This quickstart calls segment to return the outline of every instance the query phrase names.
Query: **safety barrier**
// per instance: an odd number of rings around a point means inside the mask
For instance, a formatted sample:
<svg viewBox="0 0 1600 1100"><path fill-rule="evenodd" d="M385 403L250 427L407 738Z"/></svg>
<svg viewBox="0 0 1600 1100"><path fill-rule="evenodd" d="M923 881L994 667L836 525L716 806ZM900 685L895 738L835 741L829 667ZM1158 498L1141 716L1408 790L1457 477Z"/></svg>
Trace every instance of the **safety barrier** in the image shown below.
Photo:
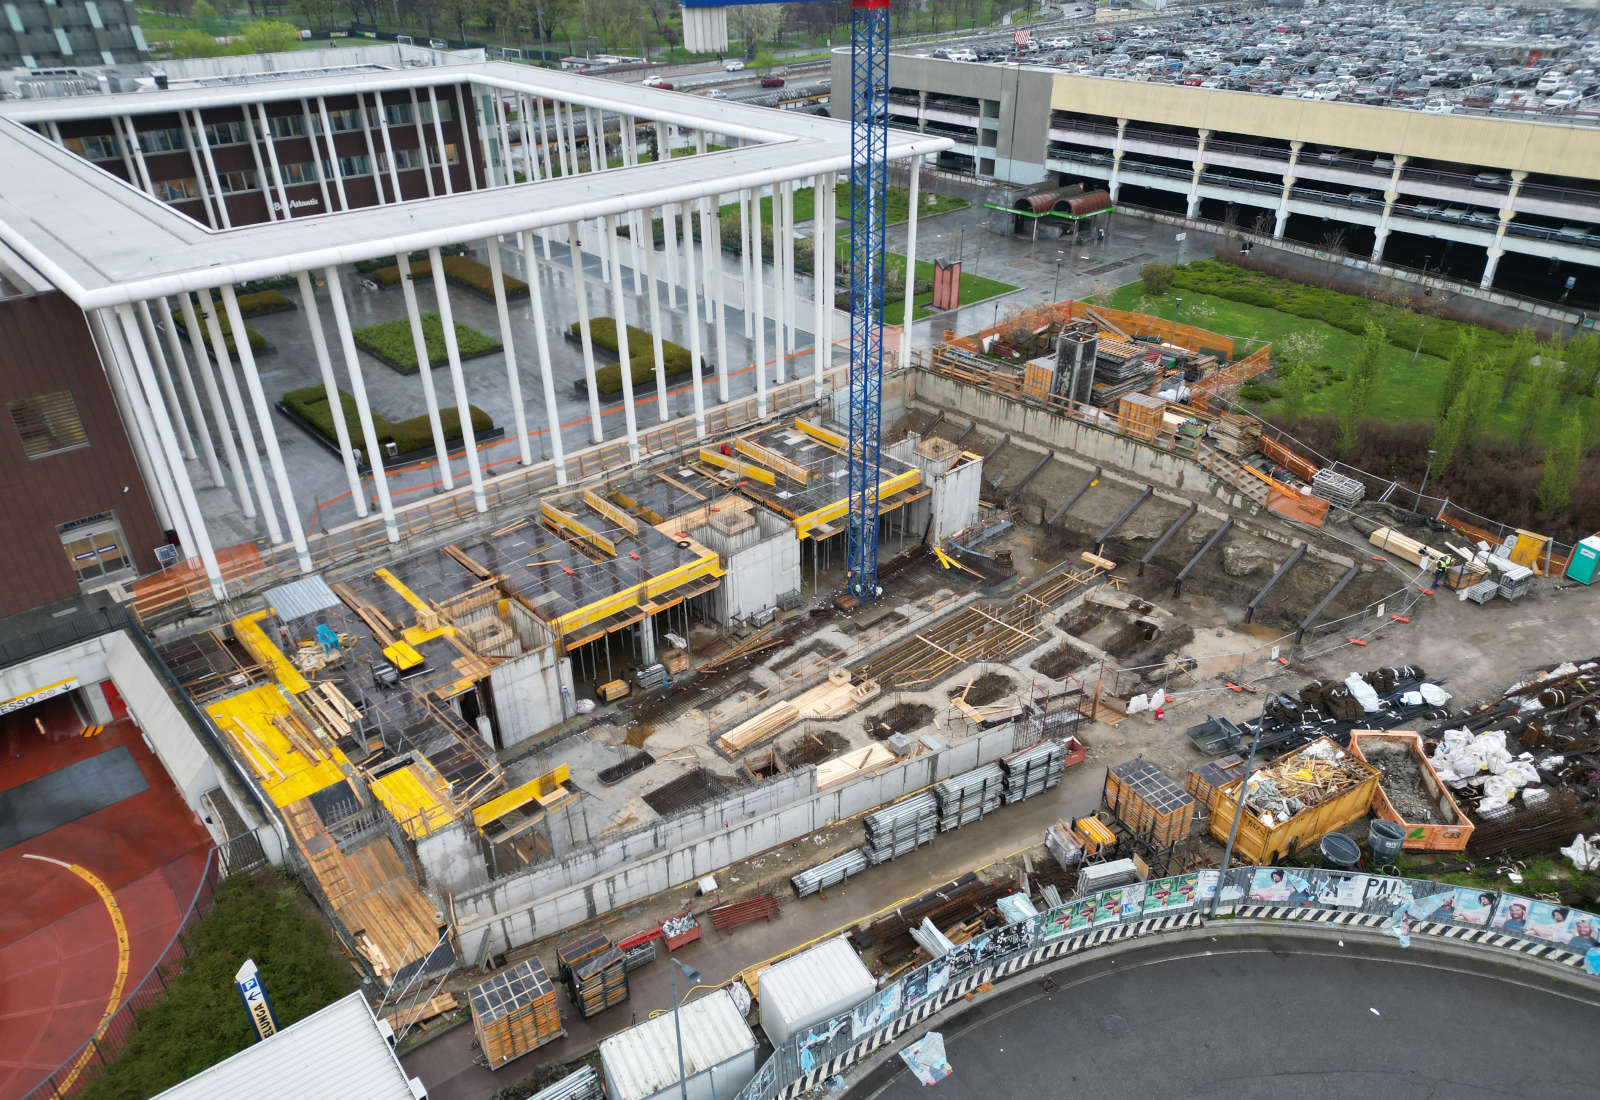
<svg viewBox="0 0 1600 1100"><path fill-rule="evenodd" d="M1408 946L1412 935L1423 935L1512 953L1569 970L1585 968L1589 954L1600 964L1600 916L1517 895L1426 880L1306 868L1241 867L1222 874L1215 870L1193 872L1103 891L980 935L880 990L854 1008L790 1035L758 1070L736 1100L788 1100L816 1088L953 1003L992 983L1036 966L1119 941L1200 926L1215 900L1218 915L1381 929Z"/></svg>

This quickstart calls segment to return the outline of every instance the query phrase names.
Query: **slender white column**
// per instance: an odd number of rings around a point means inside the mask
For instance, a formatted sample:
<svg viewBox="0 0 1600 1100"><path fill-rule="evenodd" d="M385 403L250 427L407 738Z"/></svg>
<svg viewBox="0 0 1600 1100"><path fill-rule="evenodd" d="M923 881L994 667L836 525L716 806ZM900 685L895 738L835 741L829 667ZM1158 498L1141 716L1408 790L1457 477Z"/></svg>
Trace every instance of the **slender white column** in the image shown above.
<svg viewBox="0 0 1600 1100"><path fill-rule="evenodd" d="M537 268L531 235L523 236L523 255L529 291L531 321L535 337L546 416L547 431L558 486L567 483L560 419L554 386L540 281L541 273ZM594 394L592 370L589 375L591 399Z"/></svg>
<svg viewBox="0 0 1600 1100"><path fill-rule="evenodd" d="M695 423L696 438L704 438L706 433L704 402L702 391L702 335L701 320L696 299L695 265L692 258L693 222L694 214L692 204L685 201L681 206L683 238L690 254L685 257L688 261L684 267L687 321L688 325L692 375L693 412Z"/></svg>
<svg viewBox="0 0 1600 1100"><path fill-rule="evenodd" d="M358 516L363 518L368 515L368 507L355 457L342 401L333 368L321 320L314 284L308 271L297 272L297 281L329 409L333 412L332 420L351 498Z"/></svg>
<svg viewBox="0 0 1600 1100"><path fill-rule="evenodd" d="M701 199L702 250L710 283L710 296L714 302L714 320L719 403L726 404L729 400L729 376L731 363L728 352L726 316L722 281L723 271L720 231L720 196L714 195Z"/></svg>
<svg viewBox="0 0 1600 1100"><path fill-rule="evenodd" d="M548 123L542 97L535 97L534 106L537 123L537 143L535 150L542 164L543 178L548 179L557 174L552 165L552 158L549 143ZM525 143L530 139L526 129L524 136ZM549 259L548 252L544 258Z"/></svg>
<svg viewBox="0 0 1600 1100"><path fill-rule="evenodd" d="M596 378L596 370L588 308L584 258L579 244L580 236L580 223L574 222L569 224L569 257L571 262L578 323L591 418L591 441L597 444L603 441L603 430Z"/></svg>
<svg viewBox="0 0 1600 1100"><path fill-rule="evenodd" d="M435 197L436 191L432 175L431 161L427 155L427 137L421 117L419 97L415 88L411 88L409 92L411 105L413 110L413 123L418 141L417 152L428 196Z"/></svg>
<svg viewBox="0 0 1600 1100"><path fill-rule="evenodd" d="M911 339L914 310L914 291L916 279L916 258L921 157L912 158L910 169L905 289L903 317L897 360L901 369L909 369L911 358Z"/></svg>
<svg viewBox="0 0 1600 1100"><path fill-rule="evenodd" d="M652 336L652 347L656 381L658 414L661 423L665 423L670 417L670 403L668 394L664 361L660 311L660 290L657 277L657 257L653 247L647 247L644 252L646 272L645 286L648 298L648 313ZM641 220L649 225L653 222L652 211L646 209ZM670 219L670 214L663 208L663 220Z"/></svg>
<svg viewBox="0 0 1600 1100"><path fill-rule="evenodd" d="M174 488L176 504L172 518L186 551L198 554L215 591L223 593L221 572L204 526L204 520L181 458L171 424L162 405L149 359L138 332L133 312L128 305L120 305L115 310L126 344L131 350L131 364L153 421L157 438L165 460L166 472Z"/></svg>
<svg viewBox="0 0 1600 1100"><path fill-rule="evenodd" d="M323 96L317 96L316 103L318 112L322 125L322 134L328 153L328 163L331 168L336 191L339 197L341 210L351 209L344 182L342 170L339 165L339 155L329 113Z"/></svg>
<svg viewBox="0 0 1600 1100"><path fill-rule="evenodd" d="M312 571L312 562L279 443L248 339L237 339L236 344L248 392L263 438L285 520L303 572ZM243 319L232 283L221 286L223 304L233 331L242 334L244 330Z"/></svg>
<svg viewBox="0 0 1600 1100"><path fill-rule="evenodd" d="M119 325L111 311L89 311L86 317L119 413L128 429L128 438L142 479L146 487L157 522L163 530L176 530L168 497L174 491L165 477L165 469L155 461L155 444L145 436L151 431L151 419L140 411L142 403L129 391L119 364L127 362L127 354L119 337Z"/></svg>
<svg viewBox="0 0 1600 1100"><path fill-rule="evenodd" d="M154 195L154 187L143 152L137 137L137 129L131 117L121 116L120 120L126 127L126 136L123 140L125 162L130 165L130 176L137 186L141 186L145 193Z"/></svg>
<svg viewBox="0 0 1600 1100"><path fill-rule="evenodd" d="M501 185L508 186L516 182L505 104L498 90L491 92L491 102L494 113L499 146Z"/></svg>
<svg viewBox="0 0 1600 1100"><path fill-rule="evenodd" d="M336 332L339 337L351 384L351 393L356 405L375 487L389 542L398 542L399 537L392 503L383 466L383 455L378 442L362 376L339 272L337 266L328 266L324 271L333 307Z"/></svg>
<svg viewBox="0 0 1600 1100"><path fill-rule="evenodd" d="M604 216L604 235L611 261L610 281L619 360L619 375L623 394L627 443L630 462L637 462L640 456L628 338L625 303L614 216Z"/></svg>
<svg viewBox="0 0 1600 1100"><path fill-rule="evenodd" d="M159 298L156 304L161 311L162 323L170 359L177 370L191 418L195 426L214 485L223 488L226 483L198 396L171 310L171 304L164 298Z"/></svg>
<svg viewBox="0 0 1600 1100"><path fill-rule="evenodd" d="M525 152L531 168L530 178L545 180L554 178L550 161L550 153L546 138L546 120L542 97L529 97L524 100L523 117L523 137ZM546 227L538 232L545 262L551 261L550 238L555 231L553 227ZM533 128L536 124L537 130L536 141Z"/></svg>
<svg viewBox="0 0 1600 1100"><path fill-rule="evenodd" d="M785 213L786 186L781 183L773 185L771 197L772 251L772 288L773 292L775 384L783 384L786 380L787 365L786 356L789 346L789 312L784 276L786 250L784 241L786 224Z"/></svg>
<svg viewBox="0 0 1600 1100"><path fill-rule="evenodd" d="M519 373L519 369L514 349L512 331L504 286L503 264L498 237L490 237L485 240L494 291L494 296L506 366L508 391L514 414L514 423L519 446L520 461L524 465L532 465L532 459ZM528 272L529 293L533 293L533 273L530 265Z"/></svg>
<svg viewBox="0 0 1600 1100"><path fill-rule="evenodd" d="M255 169L257 182L262 192L268 220L277 220L288 215L286 211L281 213L274 209L271 186L260 151L255 128L248 105L241 105L240 109L246 137L246 142L249 146Z"/></svg>
<svg viewBox="0 0 1600 1100"><path fill-rule="evenodd" d="M466 390L461 359L454 326L452 311L439 247L429 249L436 300L458 414L460 430L476 511L487 512L487 505L480 462L470 413L471 409Z"/></svg>
<svg viewBox="0 0 1600 1100"><path fill-rule="evenodd" d="M199 295L218 368L240 438L246 461L271 541L276 544L284 540L259 457L259 450L232 369L231 362L210 289ZM247 346L248 338L242 326L232 328L236 349Z"/></svg>
<svg viewBox="0 0 1600 1100"><path fill-rule="evenodd" d="M197 458L192 436L181 406L162 344L156 332L148 303L141 300L138 304L137 317L144 342L151 358L157 369L157 374L178 441L185 459L191 461Z"/></svg>
<svg viewBox="0 0 1600 1100"><path fill-rule="evenodd" d="M333 212L333 207L331 195L327 183L327 177L317 135L317 128L310 109L309 101L302 99L301 103L303 124L306 132L306 137L312 153L319 189L323 204L323 212Z"/></svg>
<svg viewBox="0 0 1600 1100"><path fill-rule="evenodd" d="M827 174L820 173L813 177L813 217L812 222L813 240L812 283L814 306L812 326L813 344L813 373L815 394L820 398L825 374L830 358L830 350L825 340L825 312L831 310L830 289L823 282L825 262L824 235L827 230Z"/></svg>
<svg viewBox="0 0 1600 1100"><path fill-rule="evenodd" d="M387 121L387 115L381 92L375 92L375 103L381 137L392 190L397 203L405 200L401 187L391 133Z"/></svg>
<svg viewBox="0 0 1600 1100"><path fill-rule="evenodd" d="M148 181L142 181L141 175L132 155L132 150L138 148L136 131L129 116L113 115L111 118L114 134L128 180L136 187L145 188L150 194Z"/></svg>
<svg viewBox="0 0 1600 1100"><path fill-rule="evenodd" d="M456 122L461 139L461 154L466 161L468 173L469 190L478 190L478 184L475 161L467 148L467 116L466 103L461 83L454 86L458 112ZM478 124L477 128L481 136L484 127ZM476 124L476 110L474 110L474 120Z"/></svg>
<svg viewBox="0 0 1600 1100"><path fill-rule="evenodd" d="M178 298L184 322L212 412L234 482L236 495L246 517L255 518L256 511L244 465L240 459L234 432L230 424L205 342L205 337L188 293L181 293Z"/></svg>
<svg viewBox="0 0 1600 1100"><path fill-rule="evenodd" d="M432 435L442 488L447 491L453 487L453 478L447 443L431 373L431 357L428 350L409 259L406 254L397 254L396 258L405 305Z"/></svg>
<svg viewBox="0 0 1600 1100"><path fill-rule="evenodd" d="M563 176L571 176L577 173L575 136L572 132L570 114L564 103L553 103L558 148Z"/></svg>
<svg viewBox="0 0 1600 1100"><path fill-rule="evenodd" d="M368 173L372 178L376 197L379 205L387 205L389 200L385 195L382 165L377 154L371 126L369 112L364 95L358 95L357 110L361 120L363 136L368 158ZM393 201L401 201L397 191Z"/></svg>
<svg viewBox="0 0 1600 1100"><path fill-rule="evenodd" d="M666 284L669 308L677 308L677 287L680 276L678 256L676 220L670 211L663 207L663 231L667 268ZM665 163L671 160L669 125L664 122L658 122L656 128L657 162Z"/></svg>
<svg viewBox="0 0 1600 1100"><path fill-rule="evenodd" d="M744 326L744 334L747 339L753 339L754 335L752 324L750 304L751 296L750 227L749 214L749 191L740 191L738 197L741 241L740 253L741 275L740 303Z"/></svg>
<svg viewBox="0 0 1600 1100"><path fill-rule="evenodd" d="M188 115L180 110L178 114L180 127L195 176L196 185L198 189L207 220L211 228L216 229L221 226L213 205L213 195L207 184L206 174L190 130Z"/></svg>
<svg viewBox="0 0 1600 1100"><path fill-rule="evenodd" d="M284 221L292 218L292 212L275 147L275 138L271 130L264 104L258 102L256 106L262 140L266 148L273 186L277 193L280 207L279 214ZM268 206L272 205L269 193Z"/></svg>
<svg viewBox="0 0 1600 1100"><path fill-rule="evenodd" d="M603 113L586 108L584 112L590 157L591 170L595 172L606 171L607 165L606 148Z"/></svg>
<svg viewBox="0 0 1600 1100"><path fill-rule="evenodd" d="M828 173L826 193L827 205L827 227L824 235L825 259L823 274L824 295L826 300L824 311L824 342L826 362L831 368L835 318L834 300L835 296L838 235L838 205L836 173Z"/></svg>
<svg viewBox="0 0 1600 1100"><path fill-rule="evenodd" d="M532 111L530 96L518 94L517 99L517 122L520 133L524 173L528 182L537 182L543 178L538 157L534 145Z"/></svg>
<svg viewBox="0 0 1600 1100"><path fill-rule="evenodd" d="M757 400L757 415L764 418L767 414L767 396L765 354L765 334L762 224L760 202L760 189L756 188L750 195L751 225L751 237L754 251L751 258L754 277L752 281L754 295L752 324L754 333L754 364Z"/></svg>
<svg viewBox="0 0 1600 1100"><path fill-rule="evenodd" d="M647 248L653 248L653 242L645 240L646 232L642 227L640 214L637 210L628 212L630 263L634 294L643 293L642 273L643 265L643 251ZM630 116L621 116L623 135L623 159L625 168L638 164L636 120Z"/></svg>
<svg viewBox="0 0 1600 1100"><path fill-rule="evenodd" d="M205 131L201 112L197 109L192 112L194 123L194 139L199 148L212 185L215 206L223 228L231 228L232 224L227 207L225 195Z"/></svg>
<svg viewBox="0 0 1600 1100"><path fill-rule="evenodd" d="M439 103L435 88L430 86L427 90L432 116L432 120L445 194L453 196L453 183L447 155L447 148L441 122Z"/></svg>

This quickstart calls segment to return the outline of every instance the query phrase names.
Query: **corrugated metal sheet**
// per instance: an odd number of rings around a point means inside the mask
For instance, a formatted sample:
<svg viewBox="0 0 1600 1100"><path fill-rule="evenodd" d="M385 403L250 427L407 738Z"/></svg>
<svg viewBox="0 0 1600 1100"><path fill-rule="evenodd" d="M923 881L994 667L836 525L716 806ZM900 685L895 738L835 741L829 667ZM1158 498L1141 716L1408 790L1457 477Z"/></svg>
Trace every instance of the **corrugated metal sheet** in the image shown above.
<svg viewBox="0 0 1600 1100"><path fill-rule="evenodd" d="M679 1077L677 1026L670 1011L609 1037L598 1044L611 1100L643 1100L677 1084ZM682 1034L684 1072L689 1079L755 1048L755 1038L726 990L720 990L684 1005L679 1011Z"/></svg>
<svg viewBox="0 0 1600 1100"><path fill-rule="evenodd" d="M759 976L761 1025L775 1046L793 1032L855 1006L875 991L876 982L846 938L837 937L804 951L765 970Z"/></svg>
<svg viewBox="0 0 1600 1100"><path fill-rule="evenodd" d="M311 1097L338 1097L342 1100L413 1100L407 1079L360 992L355 992L156 1096L155 1100L215 1100L222 1097L249 1097L253 1100L304 1100Z"/></svg>
<svg viewBox="0 0 1600 1100"><path fill-rule="evenodd" d="M268 605L275 609L279 617L288 622L340 605L340 601L320 575L313 575L279 586L265 590L263 595Z"/></svg>

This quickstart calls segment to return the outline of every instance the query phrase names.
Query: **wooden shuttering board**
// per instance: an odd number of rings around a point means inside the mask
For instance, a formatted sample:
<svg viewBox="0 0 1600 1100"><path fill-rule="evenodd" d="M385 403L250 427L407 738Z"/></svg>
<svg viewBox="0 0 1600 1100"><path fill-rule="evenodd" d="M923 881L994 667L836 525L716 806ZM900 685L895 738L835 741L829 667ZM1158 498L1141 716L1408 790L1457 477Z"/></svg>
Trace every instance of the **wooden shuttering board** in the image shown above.
<svg viewBox="0 0 1600 1100"><path fill-rule="evenodd" d="M581 497L584 503L598 514L631 536L637 536L639 532L639 525L637 520L627 512L589 490L584 490Z"/></svg>
<svg viewBox="0 0 1600 1100"><path fill-rule="evenodd" d="M617 553L614 541L587 526L571 514L548 503L541 503L541 516L553 530L565 537L602 554L607 558L615 558Z"/></svg>
<svg viewBox="0 0 1600 1100"><path fill-rule="evenodd" d="M470 988L467 995L475 1031L491 1068L496 1068L564 1034L555 987L536 956L525 960Z"/></svg>
<svg viewBox="0 0 1600 1100"><path fill-rule="evenodd" d="M805 468L769 448L745 439L735 440L734 448L737 452L803 485L808 482L808 473Z"/></svg>

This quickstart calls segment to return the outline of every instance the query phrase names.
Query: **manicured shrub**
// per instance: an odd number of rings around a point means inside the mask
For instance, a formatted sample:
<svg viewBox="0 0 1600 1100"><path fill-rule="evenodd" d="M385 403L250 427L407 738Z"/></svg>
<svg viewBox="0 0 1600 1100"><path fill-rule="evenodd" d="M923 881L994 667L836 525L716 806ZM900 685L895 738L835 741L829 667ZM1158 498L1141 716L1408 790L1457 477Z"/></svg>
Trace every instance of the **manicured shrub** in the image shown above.
<svg viewBox="0 0 1600 1100"><path fill-rule="evenodd" d="M238 350L227 314L219 309L217 319L224 337L224 344L229 354L236 355ZM247 327L245 331L252 351L258 353L266 352L268 345L264 337L255 330ZM174 324L179 332L188 335L188 330L181 311L173 310L172 315ZM197 309L196 316L201 328L201 334L206 339L209 352L209 327L202 313ZM241 299L241 314L245 313Z"/></svg>
<svg viewBox="0 0 1600 1100"><path fill-rule="evenodd" d="M632 382L636 388L651 383L655 373L654 351L651 333L630 324L627 329ZM693 360L689 350L673 342L662 340L663 371L669 381L693 371ZM601 316L590 321L591 339L594 345L608 350L615 354L619 352L615 319ZM599 392L608 395L620 392L622 388L620 364L611 364L596 369L596 384ZM575 337L580 335L581 327L576 321L568 329Z"/></svg>
<svg viewBox="0 0 1600 1100"><path fill-rule="evenodd" d="M401 454L431 448L433 444L431 425L426 413L399 421L391 421L373 410L374 431L380 446L393 442ZM282 401L330 443L337 443L337 432L323 386L311 386L284 393ZM359 449L366 448L354 397L340 389L339 394L348 433L353 445ZM453 406L440 410L441 424L448 444L461 439L458 410ZM476 406L469 406L474 435L490 432L495 426L491 417Z"/></svg>
<svg viewBox="0 0 1600 1100"><path fill-rule="evenodd" d="M269 289L237 295L237 300L240 311L243 316L269 312L275 312L293 308L293 302L277 290Z"/></svg>
<svg viewBox="0 0 1600 1100"><path fill-rule="evenodd" d="M489 296L494 295L492 272L487 265L465 256L454 255L442 257L442 265L447 281ZM390 286L397 285L400 280L399 265L392 264L368 272L371 278L383 285ZM508 298L524 297L528 292L527 282L503 273L503 285ZM424 254L423 259L411 261L411 273L414 279L431 279L431 265Z"/></svg>
<svg viewBox="0 0 1600 1100"><path fill-rule="evenodd" d="M355 329L353 334L356 344L403 373L415 373L418 367L410 324L405 317ZM460 357L465 359L499 350L502 346L498 341L463 324L454 325ZM420 316L431 367L447 362L442 321L438 313L429 311Z"/></svg>

